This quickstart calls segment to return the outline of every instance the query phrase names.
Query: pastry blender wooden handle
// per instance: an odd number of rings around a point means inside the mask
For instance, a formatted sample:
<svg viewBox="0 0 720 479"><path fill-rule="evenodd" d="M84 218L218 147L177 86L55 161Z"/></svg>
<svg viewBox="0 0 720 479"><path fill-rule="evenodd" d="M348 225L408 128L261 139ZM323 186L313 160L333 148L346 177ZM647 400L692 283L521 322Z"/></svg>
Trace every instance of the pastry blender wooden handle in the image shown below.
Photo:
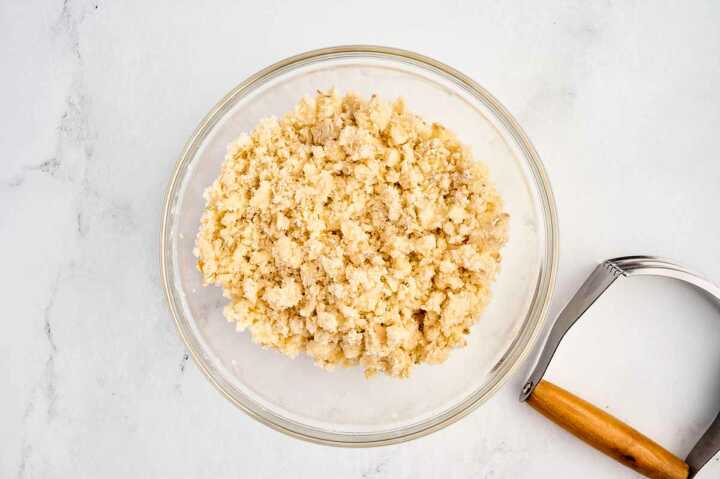
<svg viewBox="0 0 720 479"><path fill-rule="evenodd" d="M720 450L720 412L691 450L684 462L645 436L622 422L574 395L544 380L543 377L560 343L567 332L601 295L620 278L643 276L658 276L677 280L692 286L720 305L720 287L701 276L674 262L653 256L626 256L607 260L597 266L556 318L535 366L524 386L519 399L526 402L550 419L597 449L647 477L667 479L682 479L695 476Z"/></svg>
<svg viewBox="0 0 720 479"><path fill-rule="evenodd" d="M573 394L545 380L541 380L527 400L528 404L548 418L588 444L625 465L652 479L686 479L690 470L686 463L647 437L621 421Z"/></svg>

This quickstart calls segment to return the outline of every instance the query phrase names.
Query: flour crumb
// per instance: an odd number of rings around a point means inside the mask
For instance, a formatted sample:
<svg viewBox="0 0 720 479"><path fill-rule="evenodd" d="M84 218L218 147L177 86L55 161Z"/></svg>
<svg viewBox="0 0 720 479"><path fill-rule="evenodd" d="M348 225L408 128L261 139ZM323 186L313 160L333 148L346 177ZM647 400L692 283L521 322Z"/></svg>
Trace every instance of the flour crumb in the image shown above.
<svg viewBox="0 0 720 479"><path fill-rule="evenodd" d="M363 365L367 377L379 373L406 378L415 364L443 362L453 348L465 346L466 336L490 300L490 286L498 273L509 218L484 166L442 125L425 121L407 110L402 100L387 102L374 95L368 100L351 93L341 96L334 90L303 99L291 112L278 119L263 119L251 133L242 135L230 145L218 179L205 191L206 206L194 249L205 284L219 284L229 301L223 312L239 331L249 329L255 342L293 357L304 352L322 367Z"/></svg>

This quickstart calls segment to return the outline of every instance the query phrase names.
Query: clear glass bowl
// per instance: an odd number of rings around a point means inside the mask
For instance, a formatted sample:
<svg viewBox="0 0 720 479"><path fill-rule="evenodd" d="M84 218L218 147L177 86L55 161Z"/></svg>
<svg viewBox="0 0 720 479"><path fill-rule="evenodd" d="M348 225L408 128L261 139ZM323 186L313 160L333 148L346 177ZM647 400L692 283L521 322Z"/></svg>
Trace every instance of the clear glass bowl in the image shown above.
<svg viewBox="0 0 720 479"><path fill-rule="evenodd" d="M179 332L200 369L222 394L251 416L276 429L299 438L333 445L369 446L401 442L438 430L465 415L491 396L528 353L546 315L558 261L558 237L555 205L548 180L538 155L518 124L499 102L470 78L443 64L415 53L382 47L354 46L318 50L295 56L264 69L237 86L210 111L186 145L170 183L163 217L161 247L161 268L166 295ZM218 287L203 287L192 251L204 202L202 192L217 176L228 143L244 131L250 131L261 118L286 113L302 96L335 86L341 93L350 90L366 96L376 93L388 100L403 96L409 109L427 119L445 124L486 164L510 214L510 239L503 252L502 270L493 287L493 300L469 335L467 347L453 351L444 365L419 365L405 381L382 376L366 380L360 367L328 372L315 367L306 356L292 360L275 351L264 350L252 342L248 333L237 333L221 314L225 301Z"/></svg>

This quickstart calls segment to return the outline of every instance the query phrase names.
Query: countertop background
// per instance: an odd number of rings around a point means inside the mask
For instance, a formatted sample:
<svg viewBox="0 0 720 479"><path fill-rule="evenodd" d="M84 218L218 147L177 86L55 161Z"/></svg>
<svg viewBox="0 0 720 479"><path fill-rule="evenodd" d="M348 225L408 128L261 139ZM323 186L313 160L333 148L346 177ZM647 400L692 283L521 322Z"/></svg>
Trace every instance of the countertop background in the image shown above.
<svg viewBox="0 0 720 479"><path fill-rule="evenodd" d="M410 49L443 61L470 75L500 99L525 128L547 166L557 198L561 231L561 260L553 311L558 311L598 261L614 256L641 253L672 257L720 282L720 3L635 1L387 2L14 1L0 0L0 295L3 308L0 351L0 478L248 477L378 478L630 478L636 475L595 452L515 400L531 364L529 360L487 404L453 426L408 444L365 450L336 449L299 442L254 422L216 393L187 356L165 304L159 278L159 223L166 185L185 140L213 104L244 77L284 57L310 49L338 44L371 43ZM610 291L569 334L547 377L623 418L683 457L716 414L720 403L720 320L717 311L692 291L663 280L632 280ZM720 455L698 478L720 478Z"/></svg>

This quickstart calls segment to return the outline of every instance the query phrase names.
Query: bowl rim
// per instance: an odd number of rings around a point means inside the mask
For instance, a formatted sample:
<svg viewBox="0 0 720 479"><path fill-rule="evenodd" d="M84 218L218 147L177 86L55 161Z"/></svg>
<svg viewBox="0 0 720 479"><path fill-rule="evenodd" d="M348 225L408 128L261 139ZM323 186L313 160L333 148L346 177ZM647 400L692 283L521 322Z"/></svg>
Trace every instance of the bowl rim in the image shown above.
<svg viewBox="0 0 720 479"><path fill-rule="evenodd" d="M347 447L371 447L401 443L424 436L449 426L476 409L500 389L512 374L524 361L536 342L546 320L555 285L559 258L559 230L556 204L548 176L536 150L516 120L498 100L470 77L443 63L412 51L376 45L342 45L307 51L281 60L251 75L228 92L205 116L185 144L172 174L166 191L160 230L160 274L165 297L178 333L196 365L216 390L237 407L255 420L289 436L318 444ZM477 391L449 410L406 428L365 435L361 434L326 432L316 435L309 432L317 428L301 425L304 431L293 429L294 422L280 418L274 413L263 413L241 402L218 382L193 346L181 322L181 314L178 310L168 269L169 235L173 201L182 173L205 135L228 105L236 96L279 71L312 60L362 54L408 62L443 74L483 102L496 116L512 135L523 152L536 181L544 215L546 236L545 255L541 268L540 277L526 318L533 319L534 325L522 348L511 348L510 353L514 358L502 361L505 369L485 393L476 398Z"/></svg>

